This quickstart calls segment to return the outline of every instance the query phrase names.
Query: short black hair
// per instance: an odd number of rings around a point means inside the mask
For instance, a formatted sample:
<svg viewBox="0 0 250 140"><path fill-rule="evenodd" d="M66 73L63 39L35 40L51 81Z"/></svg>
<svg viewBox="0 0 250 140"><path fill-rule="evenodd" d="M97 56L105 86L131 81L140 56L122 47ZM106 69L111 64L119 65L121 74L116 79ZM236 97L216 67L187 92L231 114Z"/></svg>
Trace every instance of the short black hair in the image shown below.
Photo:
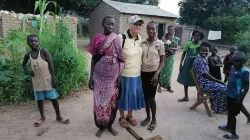
<svg viewBox="0 0 250 140"><path fill-rule="evenodd" d="M147 25L148 26L150 24L152 24L156 26L157 29L158 27L158 23L154 21L150 21Z"/></svg>
<svg viewBox="0 0 250 140"><path fill-rule="evenodd" d="M114 19L112 16L108 15L109 16L105 16L102 20L102 26L103 26L107 19L111 18Z"/></svg>
<svg viewBox="0 0 250 140"><path fill-rule="evenodd" d="M169 25L167 28L169 31L169 28L173 27L174 29L174 26L173 25Z"/></svg>
<svg viewBox="0 0 250 140"><path fill-rule="evenodd" d="M203 47L208 47L210 52L210 49L211 51L212 45L208 42L205 41L200 44L200 48Z"/></svg>
<svg viewBox="0 0 250 140"><path fill-rule="evenodd" d="M218 47L215 46L211 48L211 51L216 49L218 52Z"/></svg>
<svg viewBox="0 0 250 140"><path fill-rule="evenodd" d="M192 36L193 36L197 33L201 34L200 35L200 40L203 40L205 37L204 33L200 30L195 30L192 32Z"/></svg>
<svg viewBox="0 0 250 140"><path fill-rule="evenodd" d="M29 41L29 38L35 37L38 38L39 41L39 37L37 35L33 34L27 36L27 41Z"/></svg>
<svg viewBox="0 0 250 140"><path fill-rule="evenodd" d="M240 60L246 61L246 54L243 52L237 51L239 52L235 52L232 58L234 59L232 60L239 60L242 61Z"/></svg>

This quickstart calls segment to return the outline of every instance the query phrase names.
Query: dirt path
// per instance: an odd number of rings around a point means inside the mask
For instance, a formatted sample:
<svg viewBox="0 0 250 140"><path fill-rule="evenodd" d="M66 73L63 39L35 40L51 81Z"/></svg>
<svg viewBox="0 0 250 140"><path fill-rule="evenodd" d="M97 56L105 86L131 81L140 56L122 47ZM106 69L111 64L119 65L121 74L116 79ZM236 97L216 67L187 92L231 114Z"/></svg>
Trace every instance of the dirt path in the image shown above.
<svg viewBox="0 0 250 140"><path fill-rule="evenodd" d="M39 113L35 103L33 102L16 106L8 106L0 109L0 140L100 140L94 136L98 129L95 126L93 119L92 106L92 91L82 91L84 92L74 94L69 98L60 100L61 111L64 117L70 119L71 123L68 126L60 124L55 121L55 114L50 102L46 101L45 105L45 109L47 120L43 126L39 128L34 128L33 124L39 117ZM220 125L225 124L226 120L226 115L213 115L213 118L208 117L203 106L199 106L196 111L190 111L189 108L196 100L196 92L194 88L190 88L190 101L185 103L178 103L177 100L183 96L183 87L176 82L176 80L178 73L178 69L181 53L177 53L175 61L175 67L173 77L173 87L176 92L172 94L165 91L161 93L157 93L156 99L157 101L157 114L158 124L155 130L150 133L145 127L137 126L132 128L140 135L146 139L156 135L161 135L166 140L223 140L222 135L226 134L216 129ZM133 140L134 138L125 130L119 126L118 119L119 115L117 115L117 119L114 123L114 127L119 133L117 137L113 137L109 132L104 133L101 139L104 140ZM236 118L238 119L237 126L237 130L239 135L242 140L250 139L250 126L246 124L246 117L241 114ZM145 114L144 110L142 110L134 113L134 116L139 122L145 118ZM245 101L246 106L250 111L250 95L248 94Z"/></svg>

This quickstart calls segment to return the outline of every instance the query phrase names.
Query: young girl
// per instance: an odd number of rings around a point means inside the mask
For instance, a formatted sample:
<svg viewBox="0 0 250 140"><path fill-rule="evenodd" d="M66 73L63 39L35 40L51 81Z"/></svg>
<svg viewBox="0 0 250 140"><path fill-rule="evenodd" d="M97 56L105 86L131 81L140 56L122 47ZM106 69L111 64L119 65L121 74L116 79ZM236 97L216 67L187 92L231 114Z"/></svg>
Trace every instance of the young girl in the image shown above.
<svg viewBox="0 0 250 140"><path fill-rule="evenodd" d="M213 47L211 51L212 55L208 57L208 62L210 74L215 78L221 80L222 80L221 76L221 72L220 67L224 67L223 66L222 62L220 58L217 54L218 53L218 49L217 47Z"/></svg>
<svg viewBox="0 0 250 140"><path fill-rule="evenodd" d="M56 114L56 120L64 124L68 124L71 122L67 119L65 120L61 117L60 113L59 106L57 99L59 95L55 89L56 87L55 77L53 64L50 56L49 55L48 51L39 47L39 40L38 36L34 35L29 35L27 38L27 44L31 47L31 51L26 53L23 62L22 66L25 71L26 74L32 76L32 81L35 99L37 102L41 117L39 121L35 122L34 125L35 127L39 127L44 123L46 118L45 117L44 113L43 100L46 98L50 99L55 110ZM30 71L27 67L28 60L30 60L32 71Z"/></svg>
<svg viewBox="0 0 250 140"><path fill-rule="evenodd" d="M192 68L193 62L193 58L191 57L195 57L198 55L199 49L198 49L200 45L200 39L201 41L204 37L204 33L198 30L194 30L192 34L192 41L189 41L185 43L183 53L181 59L179 71L180 71L178 77L177 82L178 82L184 86L184 98L177 100L180 102L189 101L188 94L188 86L195 86L195 84L193 80L191 75L190 70ZM184 64L183 62L184 60Z"/></svg>
<svg viewBox="0 0 250 140"><path fill-rule="evenodd" d="M157 23L156 23L152 21L147 24L147 30L148 38L142 42L142 70L141 74L143 91L146 105L146 110L147 118L143 121L141 122L141 126L145 126L151 121L151 122L149 126L148 125L148 130L154 130L156 126L156 103L155 98L158 81L159 74L161 70L164 65L165 55L164 47L164 43L157 38ZM150 112L151 111L152 116L152 120L151 120Z"/></svg>

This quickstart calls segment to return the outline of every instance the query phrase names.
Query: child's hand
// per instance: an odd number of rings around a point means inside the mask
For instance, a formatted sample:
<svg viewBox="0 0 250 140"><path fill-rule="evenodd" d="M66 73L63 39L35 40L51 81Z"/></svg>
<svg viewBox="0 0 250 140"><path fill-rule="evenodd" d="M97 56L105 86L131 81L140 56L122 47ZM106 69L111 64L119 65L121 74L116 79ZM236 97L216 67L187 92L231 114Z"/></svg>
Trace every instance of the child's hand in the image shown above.
<svg viewBox="0 0 250 140"><path fill-rule="evenodd" d="M155 73L151 81L151 83L153 86L157 86L158 84L158 75L159 77L158 73Z"/></svg>
<svg viewBox="0 0 250 140"><path fill-rule="evenodd" d="M56 89L57 87L55 80L52 80L52 84L51 82L53 88Z"/></svg>
<svg viewBox="0 0 250 140"><path fill-rule="evenodd" d="M33 71L25 71L26 76L27 75L31 75L30 76L34 77L35 75Z"/></svg>
<svg viewBox="0 0 250 140"><path fill-rule="evenodd" d="M94 82L92 77L90 77L88 85L90 90L93 90L94 88Z"/></svg>

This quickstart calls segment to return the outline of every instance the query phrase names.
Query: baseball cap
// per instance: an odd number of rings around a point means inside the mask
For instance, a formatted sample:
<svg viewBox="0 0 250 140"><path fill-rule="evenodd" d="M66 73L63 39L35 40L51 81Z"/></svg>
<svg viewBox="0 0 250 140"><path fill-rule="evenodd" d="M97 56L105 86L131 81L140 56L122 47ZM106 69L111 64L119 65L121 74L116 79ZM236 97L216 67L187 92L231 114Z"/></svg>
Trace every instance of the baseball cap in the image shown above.
<svg viewBox="0 0 250 140"><path fill-rule="evenodd" d="M130 23L128 24L133 24L137 22L137 21L141 21L143 24L144 22L140 16L136 15L132 16L131 16L128 21Z"/></svg>

